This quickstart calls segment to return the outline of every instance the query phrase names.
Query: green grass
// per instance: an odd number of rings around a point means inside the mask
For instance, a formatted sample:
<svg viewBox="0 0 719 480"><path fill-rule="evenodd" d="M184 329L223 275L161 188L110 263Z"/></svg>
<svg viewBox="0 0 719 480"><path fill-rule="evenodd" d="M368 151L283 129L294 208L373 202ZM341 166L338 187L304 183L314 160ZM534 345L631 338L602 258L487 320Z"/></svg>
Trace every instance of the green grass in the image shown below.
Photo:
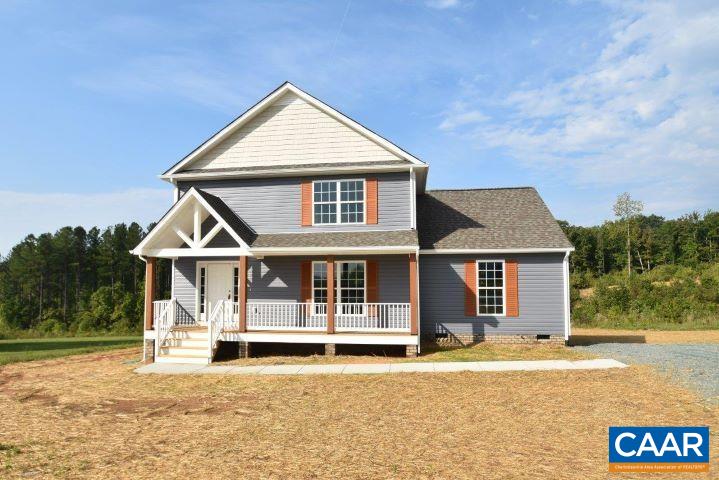
<svg viewBox="0 0 719 480"><path fill-rule="evenodd" d="M0 340L0 365L19 362L54 358L119 348L141 346L142 337L80 337Z"/></svg>

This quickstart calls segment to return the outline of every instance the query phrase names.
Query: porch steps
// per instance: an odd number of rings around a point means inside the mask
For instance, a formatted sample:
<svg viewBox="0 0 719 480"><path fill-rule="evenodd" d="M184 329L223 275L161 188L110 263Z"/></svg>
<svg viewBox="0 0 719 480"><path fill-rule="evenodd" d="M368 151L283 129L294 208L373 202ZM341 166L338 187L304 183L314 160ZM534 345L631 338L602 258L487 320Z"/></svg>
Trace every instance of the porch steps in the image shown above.
<svg viewBox="0 0 719 480"><path fill-rule="evenodd" d="M173 329L164 343L160 347L158 356L154 361L158 363L178 363L209 364L210 360L207 353L208 349L208 330L204 327L183 327Z"/></svg>

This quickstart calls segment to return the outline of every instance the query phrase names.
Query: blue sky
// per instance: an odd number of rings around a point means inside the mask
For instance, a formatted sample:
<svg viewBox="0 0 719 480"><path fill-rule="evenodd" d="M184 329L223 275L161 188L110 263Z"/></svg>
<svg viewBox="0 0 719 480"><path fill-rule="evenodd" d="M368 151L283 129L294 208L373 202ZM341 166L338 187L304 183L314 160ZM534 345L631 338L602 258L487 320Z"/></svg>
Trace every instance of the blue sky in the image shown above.
<svg viewBox="0 0 719 480"><path fill-rule="evenodd" d="M28 233L50 232L65 224L106 225L134 219L146 224L160 216L171 204L171 189L156 176L286 79L430 163L429 188L536 185L557 218L590 225L610 217L614 197L625 190L644 202L646 211L672 217L688 211L719 208L719 4L713 1L651 2L486 2L477 0L272 2L21 1L0 1L0 105L0 165L3 171L0 186L0 254Z"/></svg>

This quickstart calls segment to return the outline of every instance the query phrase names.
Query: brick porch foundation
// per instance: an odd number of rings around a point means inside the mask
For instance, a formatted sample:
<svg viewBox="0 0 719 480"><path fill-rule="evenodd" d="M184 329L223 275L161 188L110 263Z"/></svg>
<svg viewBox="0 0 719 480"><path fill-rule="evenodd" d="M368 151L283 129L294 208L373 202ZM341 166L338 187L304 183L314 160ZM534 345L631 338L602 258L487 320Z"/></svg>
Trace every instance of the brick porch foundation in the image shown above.
<svg viewBox="0 0 719 480"><path fill-rule="evenodd" d="M325 355L330 356L335 356L336 354L336 344L325 344Z"/></svg>
<svg viewBox="0 0 719 480"><path fill-rule="evenodd" d="M238 342L239 346L238 345L239 351L239 358L248 358L250 355L250 346L249 342Z"/></svg>
<svg viewBox="0 0 719 480"><path fill-rule="evenodd" d="M417 345L407 345L406 348L406 357L411 358L416 358L417 356Z"/></svg>
<svg viewBox="0 0 719 480"><path fill-rule="evenodd" d="M531 335L495 335L449 334L445 337L435 336L424 336L422 341L450 346L463 346L486 342L498 344L541 344L564 345L565 340L563 335L550 335L546 339L545 336Z"/></svg>
<svg viewBox="0 0 719 480"><path fill-rule="evenodd" d="M155 343L155 339L145 339L143 343L143 363L153 363L155 359L155 349L154 347Z"/></svg>

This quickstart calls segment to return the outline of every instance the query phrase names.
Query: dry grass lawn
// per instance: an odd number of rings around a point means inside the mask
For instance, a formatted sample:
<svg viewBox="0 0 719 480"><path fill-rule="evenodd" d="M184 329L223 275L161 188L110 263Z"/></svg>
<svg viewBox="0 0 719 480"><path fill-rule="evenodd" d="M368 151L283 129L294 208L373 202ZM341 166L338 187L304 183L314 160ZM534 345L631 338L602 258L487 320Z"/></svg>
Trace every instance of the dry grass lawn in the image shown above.
<svg viewBox="0 0 719 480"><path fill-rule="evenodd" d="M560 345L531 344L527 345L503 345L487 343L482 343L466 347L445 347L434 345L423 345L419 356L415 358L406 358L403 346L386 348L378 347L354 346L352 354L339 354L334 356L312 353L313 350L323 350L323 345L318 346L269 344L253 346L253 357L244 359L235 359L216 362L221 365L273 365L296 364L363 363L426 362L461 361L531 360L561 359L574 360L593 358L590 354ZM256 347L263 347L261 351Z"/></svg>
<svg viewBox="0 0 719 480"><path fill-rule="evenodd" d="M668 383L649 368L633 367L618 370L588 371L368 375L364 376L163 376L134 374L129 360L139 358L137 349L10 365L0 368L0 478L233 478L311 479L316 478L498 478L607 479L607 427L611 425L709 425L713 433L712 445L714 461L709 475L717 475L717 408L701 402L694 394ZM647 474L621 474L618 478L658 478Z"/></svg>
<svg viewBox="0 0 719 480"><path fill-rule="evenodd" d="M594 343L608 343L612 342L629 343L676 344L719 343L719 330L677 331L633 330L619 330L592 328L572 328L572 335L569 343L576 345L584 345Z"/></svg>

